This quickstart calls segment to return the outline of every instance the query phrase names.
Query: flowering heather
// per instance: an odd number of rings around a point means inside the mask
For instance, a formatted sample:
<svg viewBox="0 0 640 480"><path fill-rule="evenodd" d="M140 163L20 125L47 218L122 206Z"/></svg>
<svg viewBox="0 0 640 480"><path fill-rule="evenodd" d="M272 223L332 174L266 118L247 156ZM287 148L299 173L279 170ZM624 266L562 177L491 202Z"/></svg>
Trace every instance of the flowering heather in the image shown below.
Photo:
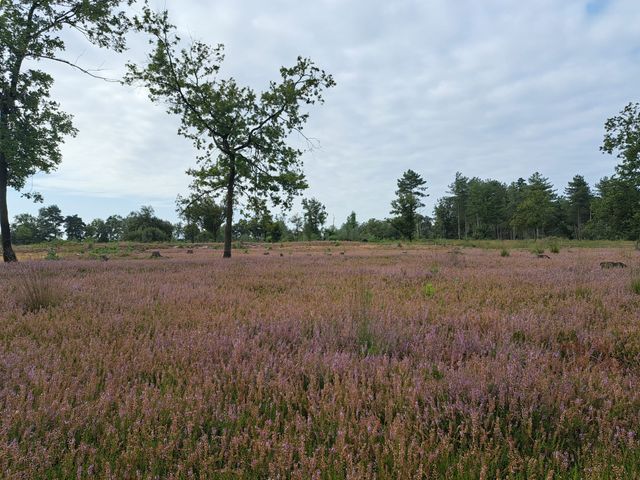
<svg viewBox="0 0 640 480"><path fill-rule="evenodd" d="M0 267L0 334L0 477L10 479L58 478L179 479L289 478L293 479L428 478L467 479L640 478L640 297L630 287L640 267L640 254L630 249L564 249L547 259L538 259L529 251L511 249L508 257L495 250L424 247L294 245L270 250L255 247L226 261L210 250L162 249L162 258L149 260L149 253L134 252L125 259L38 261ZM35 270L56 302L26 309L21 295ZM601 261L623 261L629 269L600 269Z"/></svg>

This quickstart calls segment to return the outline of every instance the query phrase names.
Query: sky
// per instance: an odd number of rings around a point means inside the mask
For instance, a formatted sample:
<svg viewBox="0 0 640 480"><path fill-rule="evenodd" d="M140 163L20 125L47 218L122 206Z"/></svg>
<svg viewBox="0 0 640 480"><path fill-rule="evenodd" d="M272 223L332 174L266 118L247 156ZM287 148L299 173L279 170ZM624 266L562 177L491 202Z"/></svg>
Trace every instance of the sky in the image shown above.
<svg viewBox="0 0 640 480"><path fill-rule="evenodd" d="M259 91L278 78L280 66L293 65L298 55L309 57L334 76L337 86L325 94L326 104L312 107L304 133L315 140L316 148L303 156L309 187L304 196L317 198L328 207L329 221L339 226L353 209L359 220L388 217L398 178L409 168L426 178L430 196L422 213L430 215L436 200L446 194L457 170L467 176L512 181L538 171L550 179L560 194L574 174L581 174L592 184L614 171L617 159L599 152L606 120L632 101L640 101L640 2L634 0L269 0L163 0L150 3L167 10L183 36L225 46L226 58L221 73ZM86 220L116 214L125 215L143 205L152 205L158 215L176 222L175 196L187 193L190 180L184 171L195 165L196 152L189 141L177 135L178 118L167 114L163 106L150 103L144 89L96 80L67 67L43 62L39 66L55 75L54 97L73 117L80 134L63 145L63 163L52 175L35 175L25 190L42 192L46 205L56 203L65 215L78 214ZM88 68L100 68L102 75L120 79L127 61L143 62L149 46L142 36L131 36L127 53L116 54L95 48L68 32L66 57ZM10 193L10 215L36 211L40 206Z"/></svg>

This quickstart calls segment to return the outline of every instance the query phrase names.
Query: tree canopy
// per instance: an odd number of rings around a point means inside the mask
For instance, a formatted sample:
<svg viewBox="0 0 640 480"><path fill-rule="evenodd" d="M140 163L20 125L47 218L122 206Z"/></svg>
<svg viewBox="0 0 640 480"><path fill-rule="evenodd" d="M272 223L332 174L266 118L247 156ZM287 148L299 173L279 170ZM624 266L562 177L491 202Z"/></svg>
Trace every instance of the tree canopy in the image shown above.
<svg viewBox="0 0 640 480"><path fill-rule="evenodd" d="M74 30L80 32L89 42L101 47L122 51L125 47L125 34L131 24L122 8L132 4L133 0L60 1L42 0L0 1L0 228L2 236L3 257L5 261L17 261L12 247L7 200L7 188L22 190L27 178L38 172L48 173L57 167L61 161L60 145L66 137L76 135L70 116L61 110L59 104L51 99L52 76L44 71L33 67L33 63L26 64L29 60L58 62L69 65L89 74L94 74L62 56L66 46L61 34L63 30ZM39 199L39 194L27 194Z"/></svg>

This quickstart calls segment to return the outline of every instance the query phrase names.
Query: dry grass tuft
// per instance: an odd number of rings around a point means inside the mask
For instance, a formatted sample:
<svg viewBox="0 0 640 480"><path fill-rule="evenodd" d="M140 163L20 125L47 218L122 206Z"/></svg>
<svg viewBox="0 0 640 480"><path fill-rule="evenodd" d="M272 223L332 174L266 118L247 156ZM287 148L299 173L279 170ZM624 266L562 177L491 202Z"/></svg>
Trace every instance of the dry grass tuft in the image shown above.
<svg viewBox="0 0 640 480"><path fill-rule="evenodd" d="M36 268L31 267L26 269L20 276L20 281L18 285L16 298L17 302L22 308L24 312L36 312L45 309L51 308L59 305L64 301L65 295L64 291L60 284L46 271Z"/></svg>

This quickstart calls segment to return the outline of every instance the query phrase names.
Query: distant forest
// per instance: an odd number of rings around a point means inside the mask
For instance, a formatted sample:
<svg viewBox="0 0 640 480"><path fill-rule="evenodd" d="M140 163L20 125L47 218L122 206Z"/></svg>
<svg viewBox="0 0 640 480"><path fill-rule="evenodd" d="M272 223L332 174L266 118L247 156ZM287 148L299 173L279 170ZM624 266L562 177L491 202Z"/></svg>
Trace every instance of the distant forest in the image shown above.
<svg viewBox="0 0 640 480"><path fill-rule="evenodd" d="M492 179L469 178L458 172L449 187L449 194L437 200L432 216L422 214L422 200L426 195L426 181L418 174L409 169L398 182L398 189L388 218L359 222L355 211L339 226L327 225L326 207L316 198L303 199L302 214L288 217L272 213L265 203L254 202L245 209L243 217L232 226L234 240L274 242L312 240L369 241L431 239L533 239L550 236L578 239L636 239L640 230L640 192L634 184L617 175L603 178L592 189L581 175L575 175L561 193L557 192L547 178L536 172L527 179L521 178L508 184ZM225 210L223 205L208 198L196 202L179 199L178 205L181 221L175 224L157 217L152 207L145 206L125 217L114 215L86 223L77 215L64 215L56 205L41 208L37 216L24 213L16 216L13 225L15 244L30 244L62 239L101 242L126 241L149 242L165 241L212 242L221 241L224 237Z"/></svg>

